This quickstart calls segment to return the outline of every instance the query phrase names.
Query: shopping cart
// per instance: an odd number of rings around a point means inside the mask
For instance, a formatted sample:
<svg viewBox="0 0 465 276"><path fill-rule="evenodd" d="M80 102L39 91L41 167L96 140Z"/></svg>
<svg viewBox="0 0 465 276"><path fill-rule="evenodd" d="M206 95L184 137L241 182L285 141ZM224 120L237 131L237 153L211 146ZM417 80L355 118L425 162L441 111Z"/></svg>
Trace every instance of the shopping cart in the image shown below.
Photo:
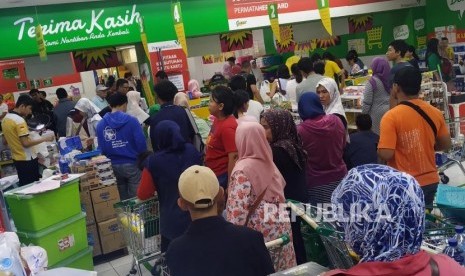
<svg viewBox="0 0 465 276"><path fill-rule="evenodd" d="M447 184L450 178L445 175L445 170L455 165L459 167L463 174L465 175L465 168L462 164L463 161L465 161L465 140L464 136L465 130L465 118L454 118L450 120L446 123L449 129L450 134L452 138L452 147L446 152L436 152L436 166L437 164L439 174L441 178L441 183Z"/></svg>
<svg viewBox="0 0 465 276"><path fill-rule="evenodd" d="M146 264L150 261L161 257L160 244L161 239L159 229L159 203L158 198L155 197L145 201L141 201L136 198L134 198L122 201L114 205L118 221L122 231L123 235L128 247L129 253L133 255L133 262L128 275L137 273L142 276L141 264Z"/></svg>
<svg viewBox="0 0 465 276"><path fill-rule="evenodd" d="M318 233L318 235L325 248L325 252L320 252L320 254L326 253L329 260L329 266L332 268L347 269L353 266L358 262L358 258L348 246L344 239L344 233L341 231L342 227L335 222L334 224L325 222L324 223L321 214L330 212L307 204L305 205L306 211L296 205L303 205L294 201L288 201L288 205L295 214L299 216ZM313 241L314 243L318 243L320 241ZM321 265L326 266L326 263Z"/></svg>
<svg viewBox="0 0 465 276"><path fill-rule="evenodd" d="M372 28L372 29L367 31L367 35L368 39L367 42L369 49L372 49L375 44L376 46L377 44L378 48L382 48L382 27L377 27L376 28Z"/></svg>

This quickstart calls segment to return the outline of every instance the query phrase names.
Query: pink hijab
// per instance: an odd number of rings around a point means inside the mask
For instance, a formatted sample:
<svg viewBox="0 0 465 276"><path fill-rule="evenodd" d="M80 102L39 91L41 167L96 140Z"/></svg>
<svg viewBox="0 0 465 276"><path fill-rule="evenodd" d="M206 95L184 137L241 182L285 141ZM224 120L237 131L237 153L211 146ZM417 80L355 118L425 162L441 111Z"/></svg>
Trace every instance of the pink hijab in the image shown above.
<svg viewBox="0 0 465 276"><path fill-rule="evenodd" d="M265 136L265 130L259 123L253 122L243 122L237 126L235 139L239 157L233 170L232 174L236 171L243 171L250 181L254 194L258 197L267 187L267 191L262 199L268 202L272 202L278 199L280 203L285 201L284 193L285 181L283 177L275 165L273 161L271 148Z"/></svg>
<svg viewBox="0 0 465 276"><path fill-rule="evenodd" d="M201 98L199 97L203 94L202 93L200 90L200 85L198 81L194 79L191 79L188 83L188 91L192 92L194 98Z"/></svg>

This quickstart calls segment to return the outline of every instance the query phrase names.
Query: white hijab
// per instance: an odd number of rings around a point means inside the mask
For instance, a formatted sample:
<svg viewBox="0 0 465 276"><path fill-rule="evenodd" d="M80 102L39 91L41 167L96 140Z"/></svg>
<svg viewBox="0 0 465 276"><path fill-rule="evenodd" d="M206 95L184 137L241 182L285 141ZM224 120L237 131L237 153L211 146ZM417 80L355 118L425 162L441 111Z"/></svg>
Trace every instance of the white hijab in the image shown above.
<svg viewBox="0 0 465 276"><path fill-rule="evenodd" d="M126 113L136 118L139 122L141 124L145 121L150 117L140 106L141 97L139 92L135 91L130 91L126 94L128 99L128 104Z"/></svg>
<svg viewBox="0 0 465 276"><path fill-rule="evenodd" d="M338 114L344 116L345 119L347 117L346 116L342 103L340 95L338 88L338 86L334 79L326 77L319 81L316 88L321 85L326 88L326 89L329 93L330 97L330 101L329 105L325 106L323 106L326 114Z"/></svg>
<svg viewBox="0 0 465 276"><path fill-rule="evenodd" d="M92 137L96 137L96 129L98 122L102 119L98 112L100 112L100 108L99 108L87 98L83 98L79 99L75 106L75 110L76 109L84 113L85 113L87 121L89 131L89 135Z"/></svg>

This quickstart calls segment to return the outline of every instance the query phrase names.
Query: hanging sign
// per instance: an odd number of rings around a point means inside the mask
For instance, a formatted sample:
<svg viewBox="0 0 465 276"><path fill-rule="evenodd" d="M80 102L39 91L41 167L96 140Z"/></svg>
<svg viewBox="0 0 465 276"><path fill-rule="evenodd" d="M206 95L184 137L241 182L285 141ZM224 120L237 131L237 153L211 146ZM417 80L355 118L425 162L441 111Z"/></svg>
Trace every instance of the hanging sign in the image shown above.
<svg viewBox="0 0 465 276"><path fill-rule="evenodd" d="M151 106L155 104L155 100L153 95L153 91L150 84L149 83L150 74L146 71L145 74L141 74L141 80L145 98L146 98L148 105ZM145 31L145 27L143 17L139 17L140 33L141 41L146 57L147 62L150 64L150 54L149 54L147 38ZM148 67L147 70L148 72Z"/></svg>
<svg viewBox="0 0 465 276"><path fill-rule="evenodd" d="M39 54L41 61L45 61L47 60L47 56L45 43L43 34L42 30L42 26L39 24L38 24L35 29L36 40L38 48Z"/></svg>
<svg viewBox="0 0 465 276"><path fill-rule="evenodd" d="M278 13L278 7L276 3L271 3L273 4L268 4L268 12L271 28L276 39L279 43L281 41L280 30L279 26Z"/></svg>
<svg viewBox="0 0 465 276"><path fill-rule="evenodd" d="M331 21L329 4L329 0L316 0L318 5L318 8L322 23L328 33L332 36L332 28Z"/></svg>
<svg viewBox="0 0 465 276"><path fill-rule="evenodd" d="M188 56L187 44L186 39L183 21L182 18L181 5L180 1L172 4L172 12L174 23L175 30L178 40L182 47L184 51L186 56Z"/></svg>

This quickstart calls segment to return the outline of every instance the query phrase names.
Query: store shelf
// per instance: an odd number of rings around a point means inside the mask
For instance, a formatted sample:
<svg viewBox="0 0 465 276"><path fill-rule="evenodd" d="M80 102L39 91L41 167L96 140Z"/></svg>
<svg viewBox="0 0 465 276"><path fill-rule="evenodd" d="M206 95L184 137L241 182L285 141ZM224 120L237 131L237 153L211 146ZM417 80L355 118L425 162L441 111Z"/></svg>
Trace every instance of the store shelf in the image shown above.
<svg viewBox="0 0 465 276"><path fill-rule="evenodd" d="M343 95L345 94L341 95L341 99L344 100L356 100L361 98L363 96L361 95Z"/></svg>
<svg viewBox="0 0 465 276"><path fill-rule="evenodd" d="M346 112L357 113L362 113L362 110L360 109L348 108L343 110Z"/></svg>

